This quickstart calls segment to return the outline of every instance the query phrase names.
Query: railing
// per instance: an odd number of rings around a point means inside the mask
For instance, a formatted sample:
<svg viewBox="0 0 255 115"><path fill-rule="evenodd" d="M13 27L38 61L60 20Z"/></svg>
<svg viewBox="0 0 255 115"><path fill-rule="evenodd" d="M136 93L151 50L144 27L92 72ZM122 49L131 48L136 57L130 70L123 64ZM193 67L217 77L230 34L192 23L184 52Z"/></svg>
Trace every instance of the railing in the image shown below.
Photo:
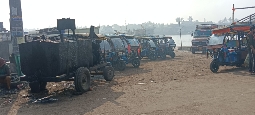
<svg viewBox="0 0 255 115"><path fill-rule="evenodd" d="M254 20L255 22L255 13L253 14L252 14L237 21L237 22L241 23L239 22L249 22L251 24Z"/></svg>

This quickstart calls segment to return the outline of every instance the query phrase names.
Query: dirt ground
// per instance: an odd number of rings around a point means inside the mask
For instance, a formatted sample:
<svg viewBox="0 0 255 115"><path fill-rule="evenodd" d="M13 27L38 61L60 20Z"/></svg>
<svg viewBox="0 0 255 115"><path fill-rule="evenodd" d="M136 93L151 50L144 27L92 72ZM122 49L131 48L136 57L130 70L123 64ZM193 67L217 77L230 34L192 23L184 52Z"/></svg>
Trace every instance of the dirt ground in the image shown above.
<svg viewBox="0 0 255 115"><path fill-rule="evenodd" d="M255 114L255 76L248 73L246 69L231 67L220 67L219 73L212 73L209 69L210 59L207 59L205 55L197 54L192 54L186 51L176 51L176 58L174 59L161 60L155 61L143 60L140 68L136 69L129 66L124 72L116 72L115 81L107 82L100 78L94 78L92 85L93 90L81 95L72 95L69 90L63 91L63 83L48 83L49 94L41 94L45 96L52 94L58 100L50 103L32 103L24 96L30 95L27 88L21 91L12 103L7 104L1 107L0 115L10 114L11 115L77 115L96 115L100 114L109 115L153 115L192 114Z"/></svg>

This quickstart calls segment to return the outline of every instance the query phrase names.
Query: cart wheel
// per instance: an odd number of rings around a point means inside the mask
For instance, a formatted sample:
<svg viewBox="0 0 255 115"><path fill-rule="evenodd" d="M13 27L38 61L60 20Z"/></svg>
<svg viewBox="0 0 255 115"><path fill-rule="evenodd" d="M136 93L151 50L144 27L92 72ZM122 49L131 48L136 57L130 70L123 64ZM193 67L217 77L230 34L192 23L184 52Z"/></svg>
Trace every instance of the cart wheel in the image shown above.
<svg viewBox="0 0 255 115"><path fill-rule="evenodd" d="M40 83L36 81L35 82L31 82L30 81L29 86L31 90L31 93L39 93L40 91Z"/></svg>
<svg viewBox="0 0 255 115"><path fill-rule="evenodd" d="M218 65L217 61L212 61L210 64L210 70L214 73L216 73L217 72L219 68L219 63Z"/></svg>
<svg viewBox="0 0 255 115"><path fill-rule="evenodd" d="M138 59L134 59L132 62L133 67L138 68L140 65L140 60Z"/></svg>
<svg viewBox="0 0 255 115"><path fill-rule="evenodd" d="M171 58L174 58L175 56L175 52L171 52L170 54Z"/></svg>
<svg viewBox="0 0 255 115"><path fill-rule="evenodd" d="M40 82L40 89L41 91L46 90L48 89L46 87L47 83L48 82Z"/></svg>
<svg viewBox="0 0 255 115"><path fill-rule="evenodd" d="M240 64L236 64L236 67L242 67L242 64L238 63Z"/></svg>
<svg viewBox="0 0 255 115"><path fill-rule="evenodd" d="M112 81L114 77L114 71L113 67L109 66L106 66L103 71L103 75L105 80L108 81Z"/></svg>
<svg viewBox="0 0 255 115"><path fill-rule="evenodd" d="M78 92L83 92L81 93L88 91L90 87L90 73L88 69L83 67L81 67L76 70L76 71L74 83L75 83L75 90Z"/></svg>
<svg viewBox="0 0 255 115"><path fill-rule="evenodd" d="M117 65L117 69L120 71L124 71L126 67L126 65L125 61L119 61Z"/></svg>

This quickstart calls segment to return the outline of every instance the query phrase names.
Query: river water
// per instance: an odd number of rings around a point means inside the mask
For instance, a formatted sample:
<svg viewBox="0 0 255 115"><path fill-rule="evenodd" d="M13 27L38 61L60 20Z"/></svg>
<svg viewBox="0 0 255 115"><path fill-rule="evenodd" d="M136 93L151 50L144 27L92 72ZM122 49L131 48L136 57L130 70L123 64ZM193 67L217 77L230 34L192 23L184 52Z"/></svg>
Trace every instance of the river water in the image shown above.
<svg viewBox="0 0 255 115"><path fill-rule="evenodd" d="M190 35L181 35L181 37L180 39L180 35L172 35L172 37L174 40L177 46L181 46L181 40L182 42L182 46L191 46L192 42L191 44L192 36Z"/></svg>

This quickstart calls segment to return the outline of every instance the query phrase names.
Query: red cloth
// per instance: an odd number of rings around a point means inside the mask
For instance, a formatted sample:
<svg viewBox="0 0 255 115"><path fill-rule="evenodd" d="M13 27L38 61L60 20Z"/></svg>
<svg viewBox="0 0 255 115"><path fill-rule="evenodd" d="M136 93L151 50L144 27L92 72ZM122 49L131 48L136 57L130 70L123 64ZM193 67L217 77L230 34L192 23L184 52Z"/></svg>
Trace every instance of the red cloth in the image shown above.
<svg viewBox="0 0 255 115"><path fill-rule="evenodd" d="M141 50L140 46L137 50L139 56L140 56Z"/></svg>
<svg viewBox="0 0 255 115"><path fill-rule="evenodd" d="M130 43L127 48L128 49L128 53L131 53L131 48Z"/></svg>

